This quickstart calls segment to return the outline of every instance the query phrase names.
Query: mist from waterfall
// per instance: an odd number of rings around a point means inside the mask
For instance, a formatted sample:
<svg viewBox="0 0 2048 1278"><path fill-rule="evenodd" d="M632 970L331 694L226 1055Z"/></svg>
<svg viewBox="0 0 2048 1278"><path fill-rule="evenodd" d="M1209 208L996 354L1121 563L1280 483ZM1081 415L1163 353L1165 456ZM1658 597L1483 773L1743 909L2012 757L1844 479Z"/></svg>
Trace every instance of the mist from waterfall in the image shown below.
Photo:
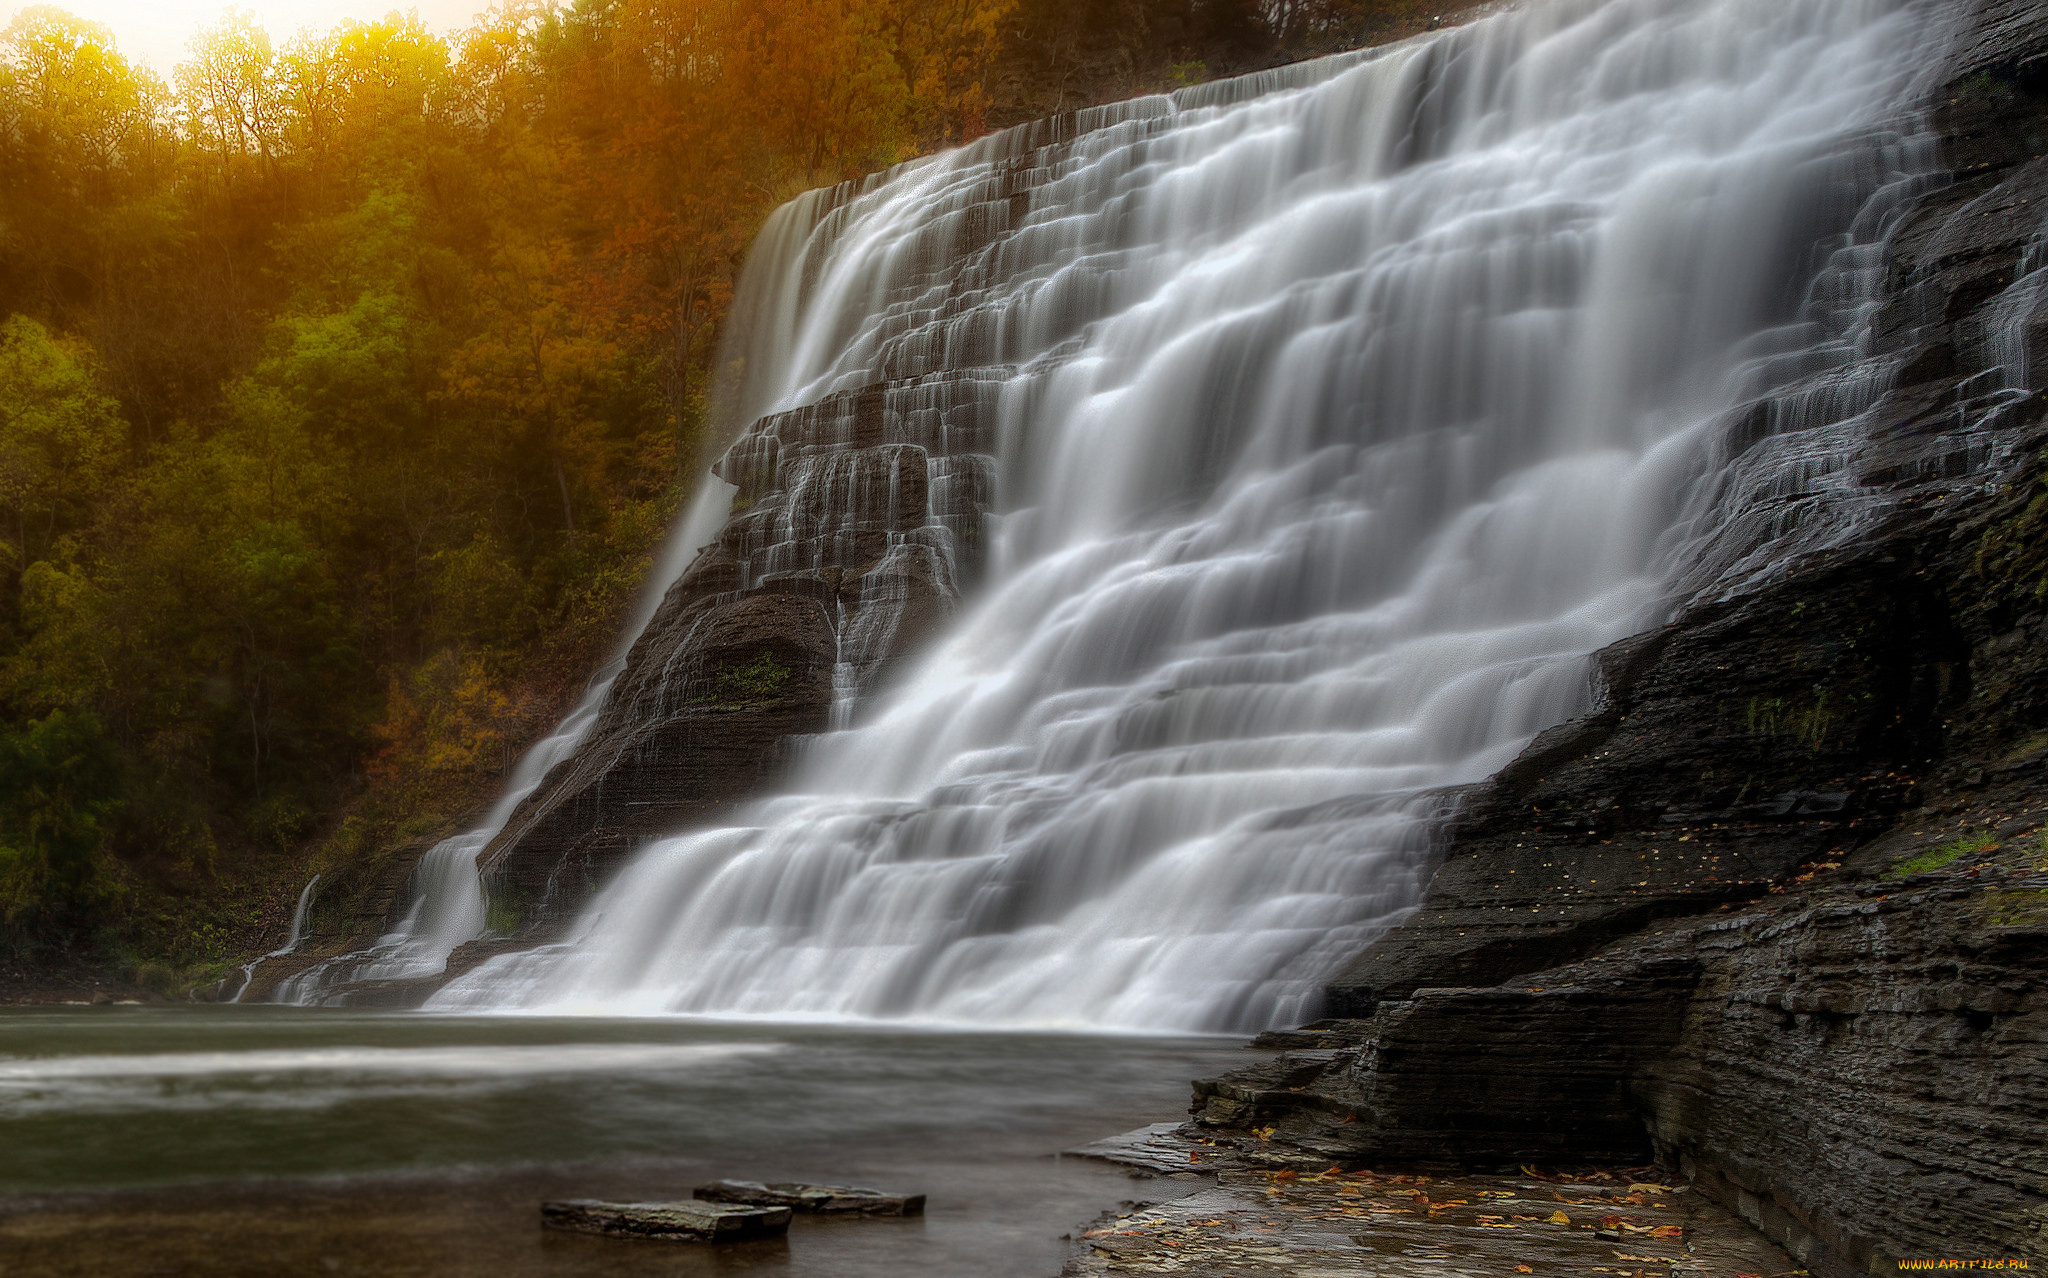
<svg viewBox="0 0 2048 1278"><path fill-rule="evenodd" d="M749 417L957 363L1002 369L996 529L984 580L943 639L845 729L815 740L786 788L730 823L648 845L588 907L564 943L494 960L445 988L429 1006L1246 1031L1312 1016L1324 977L1418 901L1448 788L1483 779L1593 697L1591 652L1663 619L1679 572L1748 486L1732 483L1731 411L1857 358L1884 218L1921 163L1901 130L1909 76L1939 32L1934 6L1878 0L1533 0L1519 10L1408 43L1082 114L1071 138L1040 147L1006 134L783 209L757 245L735 323L748 337L739 400ZM1014 165L1047 167L996 235L970 235L964 213ZM1816 392L1814 420L1773 419L1786 431L1852 418L1880 385Z"/></svg>

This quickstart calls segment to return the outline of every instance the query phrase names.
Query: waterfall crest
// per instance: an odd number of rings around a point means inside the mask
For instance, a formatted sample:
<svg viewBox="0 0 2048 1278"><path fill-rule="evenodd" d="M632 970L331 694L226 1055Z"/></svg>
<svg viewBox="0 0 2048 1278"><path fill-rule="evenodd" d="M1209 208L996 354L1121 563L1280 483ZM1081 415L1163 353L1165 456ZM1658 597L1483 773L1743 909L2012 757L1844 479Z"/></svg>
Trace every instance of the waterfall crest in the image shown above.
<svg viewBox="0 0 2048 1278"><path fill-rule="evenodd" d="M764 235L742 293L746 364L735 402L766 421L878 386L891 388L880 444L921 449L936 426L901 389L972 369L993 500L980 583L940 640L857 715L811 743L785 793L754 803L736 820L648 845L586 909L566 943L494 960L446 987L430 1005L1220 1030L1249 1030L1313 1015L1322 978L1417 901L1450 788L1483 779L1592 698L1590 652L1663 619L1679 577L1732 498L1730 420L1795 383L1817 385L1856 358L1883 218L1919 163L1900 126L1910 73L1938 28L1930 6L1888 0L1543 0L1455 31L1019 130L791 205ZM772 431L756 428L727 458L764 490L825 472L785 465ZM1772 420L1782 433L1841 423L1869 401L1839 388ZM958 558L961 536L925 499L929 527L890 531L891 544ZM767 532L738 549L747 580L792 567Z"/></svg>

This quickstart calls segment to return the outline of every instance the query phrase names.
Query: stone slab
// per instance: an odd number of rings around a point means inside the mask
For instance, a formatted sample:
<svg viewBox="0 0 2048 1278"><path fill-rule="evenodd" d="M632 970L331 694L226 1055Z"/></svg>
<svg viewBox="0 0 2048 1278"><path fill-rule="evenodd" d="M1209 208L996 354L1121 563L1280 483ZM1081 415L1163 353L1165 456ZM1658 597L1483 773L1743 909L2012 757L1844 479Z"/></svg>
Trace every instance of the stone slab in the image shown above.
<svg viewBox="0 0 2048 1278"><path fill-rule="evenodd" d="M617 1202L597 1200L560 1200L541 1203L542 1225L552 1228L610 1236L681 1241L728 1242L780 1236L786 1233L793 1213L787 1206L744 1206L694 1201L646 1202Z"/></svg>
<svg viewBox="0 0 2048 1278"><path fill-rule="evenodd" d="M858 1214L880 1216L918 1216L924 1213L926 1198L924 1194L897 1194L873 1188L795 1183L766 1183L737 1180L722 1180L694 1189L696 1199L712 1202L781 1207L808 1213Z"/></svg>

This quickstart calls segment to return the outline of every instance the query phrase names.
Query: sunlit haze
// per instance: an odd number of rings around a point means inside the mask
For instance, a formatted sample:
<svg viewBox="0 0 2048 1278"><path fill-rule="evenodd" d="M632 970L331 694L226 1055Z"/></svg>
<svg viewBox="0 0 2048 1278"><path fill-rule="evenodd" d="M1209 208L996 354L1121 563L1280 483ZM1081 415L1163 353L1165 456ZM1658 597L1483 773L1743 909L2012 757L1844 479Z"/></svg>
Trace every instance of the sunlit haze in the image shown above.
<svg viewBox="0 0 2048 1278"><path fill-rule="evenodd" d="M73 0L55 5L84 18L106 24L114 32L120 51L130 59L148 64L167 79L186 54L188 43L200 29L218 24L230 7L212 0ZM458 29L486 6L485 0L425 0L418 4L401 6L375 0L257 0L233 7L248 10L269 33L274 43L281 43L301 28L325 29L344 19L374 19L394 10L416 12L434 30L446 32ZM0 6L8 21L28 5L5 0Z"/></svg>

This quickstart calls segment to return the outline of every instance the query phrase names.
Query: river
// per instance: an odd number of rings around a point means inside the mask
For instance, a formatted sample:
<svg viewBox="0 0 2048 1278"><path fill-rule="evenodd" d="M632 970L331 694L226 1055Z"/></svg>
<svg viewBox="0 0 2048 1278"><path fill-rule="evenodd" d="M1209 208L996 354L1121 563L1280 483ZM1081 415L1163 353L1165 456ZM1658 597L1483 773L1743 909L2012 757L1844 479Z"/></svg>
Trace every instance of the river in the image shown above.
<svg viewBox="0 0 2048 1278"><path fill-rule="evenodd" d="M997 1033L653 1019L459 1016L267 1007L114 1007L0 1011L0 1275L489 1275L749 1273L846 1278L914 1273L1044 1277L1058 1272L1070 1232L1118 1200L1165 1197L1161 1186L1059 1151L1143 1121L1171 1120L1185 1110L1188 1079L1245 1063L1238 1039ZM715 1249L542 1232L537 1203L546 1196L687 1197L692 1186L720 1177L861 1183L930 1195L923 1219L850 1221L798 1218L786 1241Z"/></svg>

